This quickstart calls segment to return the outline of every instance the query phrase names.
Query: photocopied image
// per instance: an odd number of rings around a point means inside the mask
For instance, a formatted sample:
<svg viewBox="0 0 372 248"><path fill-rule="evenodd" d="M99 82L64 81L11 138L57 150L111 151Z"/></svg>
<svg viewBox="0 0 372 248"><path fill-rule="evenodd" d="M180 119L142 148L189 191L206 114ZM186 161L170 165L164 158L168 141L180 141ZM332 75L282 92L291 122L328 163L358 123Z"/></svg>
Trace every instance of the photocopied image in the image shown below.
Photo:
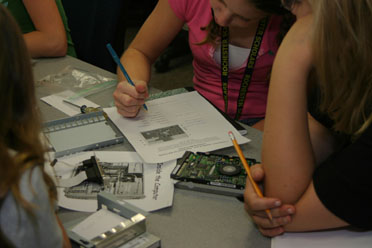
<svg viewBox="0 0 372 248"><path fill-rule="evenodd" d="M64 189L65 196L68 198L83 199L96 199L98 193L103 191L111 193L115 195L119 199L139 199L145 197L144 192L144 185L143 187L144 180L143 167L143 163L137 162L126 162L118 163L100 162L101 165L106 176L109 177L109 183L105 185L101 185L97 183L85 181L78 185L70 187ZM72 173L74 177L78 172L76 166Z"/></svg>
<svg viewBox="0 0 372 248"><path fill-rule="evenodd" d="M174 140L188 137L188 135L182 129L179 125L174 125L172 126L150 130L145 132L141 132L142 135L146 140L149 144L153 144L170 141Z"/></svg>
<svg viewBox="0 0 372 248"><path fill-rule="evenodd" d="M171 206L173 202L174 186L174 180L169 177L176 164L175 160L164 163L144 163L136 152L112 151L91 151L89 152L83 152L58 158L58 162L54 165L54 173L59 182L62 180L70 180L74 178L78 178L78 183L62 187L57 187L58 197L58 205L63 208L85 212L93 212L97 211L97 200L96 196L99 192L104 191L114 194L119 200L123 200L149 212ZM89 159L94 155L99 161L103 176L103 183L89 182L78 176L80 175L87 177L83 171L76 175L77 171L76 166Z"/></svg>

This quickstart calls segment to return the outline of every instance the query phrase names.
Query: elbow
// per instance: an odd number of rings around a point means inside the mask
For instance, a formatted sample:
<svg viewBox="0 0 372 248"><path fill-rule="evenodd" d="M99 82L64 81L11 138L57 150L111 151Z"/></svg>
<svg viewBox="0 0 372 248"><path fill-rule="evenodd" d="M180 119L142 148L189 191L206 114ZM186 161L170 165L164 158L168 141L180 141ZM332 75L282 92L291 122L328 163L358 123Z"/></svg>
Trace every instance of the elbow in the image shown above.
<svg viewBox="0 0 372 248"><path fill-rule="evenodd" d="M45 45L41 50L40 52L41 57L62 57L66 55L68 50L68 47L66 35L64 32L60 32L56 33L52 33L46 34L44 35Z"/></svg>
<svg viewBox="0 0 372 248"><path fill-rule="evenodd" d="M32 58L51 57L62 57L66 55L68 50L67 38L65 33L49 33L37 31L24 34L24 37L27 47Z"/></svg>
<svg viewBox="0 0 372 248"><path fill-rule="evenodd" d="M66 56L68 49L68 47L67 42L61 43L56 45L54 50L55 56L62 57L62 56Z"/></svg>
<svg viewBox="0 0 372 248"><path fill-rule="evenodd" d="M66 56L68 48L67 41L66 39L55 39L50 42L48 48L48 57L61 57Z"/></svg>

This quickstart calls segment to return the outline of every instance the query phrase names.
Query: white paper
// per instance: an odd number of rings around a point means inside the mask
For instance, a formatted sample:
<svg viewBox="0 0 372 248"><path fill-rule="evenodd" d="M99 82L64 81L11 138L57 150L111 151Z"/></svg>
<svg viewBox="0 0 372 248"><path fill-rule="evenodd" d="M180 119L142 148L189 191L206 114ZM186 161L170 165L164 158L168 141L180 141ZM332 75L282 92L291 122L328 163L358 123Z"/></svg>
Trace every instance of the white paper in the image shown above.
<svg viewBox="0 0 372 248"><path fill-rule="evenodd" d="M41 98L41 100L50 105L70 116L73 116L81 113L81 111L79 107L75 106L72 105L63 101L68 99L71 97L76 95L77 94L69 90L67 90L62 92L44 97ZM100 106L82 97L80 98L75 99L71 100L67 100L79 106L81 106L85 105L88 107L93 107L97 108L100 107Z"/></svg>
<svg viewBox="0 0 372 248"><path fill-rule="evenodd" d="M244 137L209 103L195 91L161 98L146 102L149 111L141 110L136 118L125 118L119 115L115 107L104 110L125 136L145 162L152 163L157 163L176 159L182 157L185 151L202 152L207 152L227 147L232 146L232 142L229 137L228 132L232 130L239 144L251 141Z"/></svg>
<svg viewBox="0 0 372 248"><path fill-rule="evenodd" d="M337 230L335 231L309 232L303 233L285 233L284 235L278 236L272 239L271 248L334 248L368 248L372 247L372 231L364 232L359 232L348 230Z"/></svg>
<svg viewBox="0 0 372 248"><path fill-rule="evenodd" d="M85 239L90 240L100 235L101 234L106 232L119 225L124 222L128 220L117 214L106 209L101 209L93 214L92 214L77 225L71 230L78 234Z"/></svg>
<svg viewBox="0 0 372 248"><path fill-rule="evenodd" d="M81 183L88 178L85 172L82 172L77 175L71 178L63 179L61 179L57 180L57 187L71 187L77 185Z"/></svg>
<svg viewBox="0 0 372 248"><path fill-rule="evenodd" d="M169 177L176 164L176 160L165 163L153 164L144 163L144 191L145 197L141 199L123 199L126 201L148 212L172 206L174 189L174 180ZM54 167L56 175L63 178L71 177L71 173L74 167L71 165L76 165L94 155L102 162L143 162L139 156L134 152L101 151L97 151L95 152L84 152L69 156L59 158L57 163ZM89 212L95 212L97 209L97 200L75 199L66 197L63 188L58 188L58 205L65 208L78 211Z"/></svg>

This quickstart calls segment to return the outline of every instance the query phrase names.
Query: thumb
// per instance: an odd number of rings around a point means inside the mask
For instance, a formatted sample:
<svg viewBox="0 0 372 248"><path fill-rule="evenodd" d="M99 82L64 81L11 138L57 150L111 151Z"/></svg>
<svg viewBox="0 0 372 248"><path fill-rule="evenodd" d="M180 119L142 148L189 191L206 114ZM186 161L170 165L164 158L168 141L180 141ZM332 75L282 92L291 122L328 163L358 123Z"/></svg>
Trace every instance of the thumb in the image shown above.
<svg viewBox="0 0 372 248"><path fill-rule="evenodd" d="M136 91L139 93L143 94L147 94L148 89L147 87L147 83L143 81L137 81L135 84Z"/></svg>

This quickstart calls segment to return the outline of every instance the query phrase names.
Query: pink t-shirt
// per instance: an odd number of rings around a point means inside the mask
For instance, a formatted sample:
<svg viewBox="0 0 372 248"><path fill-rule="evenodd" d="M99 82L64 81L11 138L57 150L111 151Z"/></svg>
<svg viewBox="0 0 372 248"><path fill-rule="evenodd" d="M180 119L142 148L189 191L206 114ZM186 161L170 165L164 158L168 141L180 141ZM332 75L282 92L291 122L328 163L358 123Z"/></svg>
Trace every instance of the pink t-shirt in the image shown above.
<svg viewBox="0 0 372 248"><path fill-rule="evenodd" d="M211 44L195 45L206 37L207 32L200 29L207 26L212 18L210 0L168 0L171 7L177 16L182 20L187 23L189 32L189 43L193 54L193 58L194 75L193 80L195 89L220 109L224 112L225 106L222 93L221 72L221 67L213 58L213 54L215 49ZM269 82L269 76L273 62L278 46L276 37L280 29L280 25L282 18L279 16L272 16L270 19L264 35L255 66L254 71L244 104L243 110L240 119L256 118L265 116L267 98ZM241 68L234 69L229 71L228 90L228 109L227 113L234 118L237 108L237 100L246 64L246 61Z"/></svg>

